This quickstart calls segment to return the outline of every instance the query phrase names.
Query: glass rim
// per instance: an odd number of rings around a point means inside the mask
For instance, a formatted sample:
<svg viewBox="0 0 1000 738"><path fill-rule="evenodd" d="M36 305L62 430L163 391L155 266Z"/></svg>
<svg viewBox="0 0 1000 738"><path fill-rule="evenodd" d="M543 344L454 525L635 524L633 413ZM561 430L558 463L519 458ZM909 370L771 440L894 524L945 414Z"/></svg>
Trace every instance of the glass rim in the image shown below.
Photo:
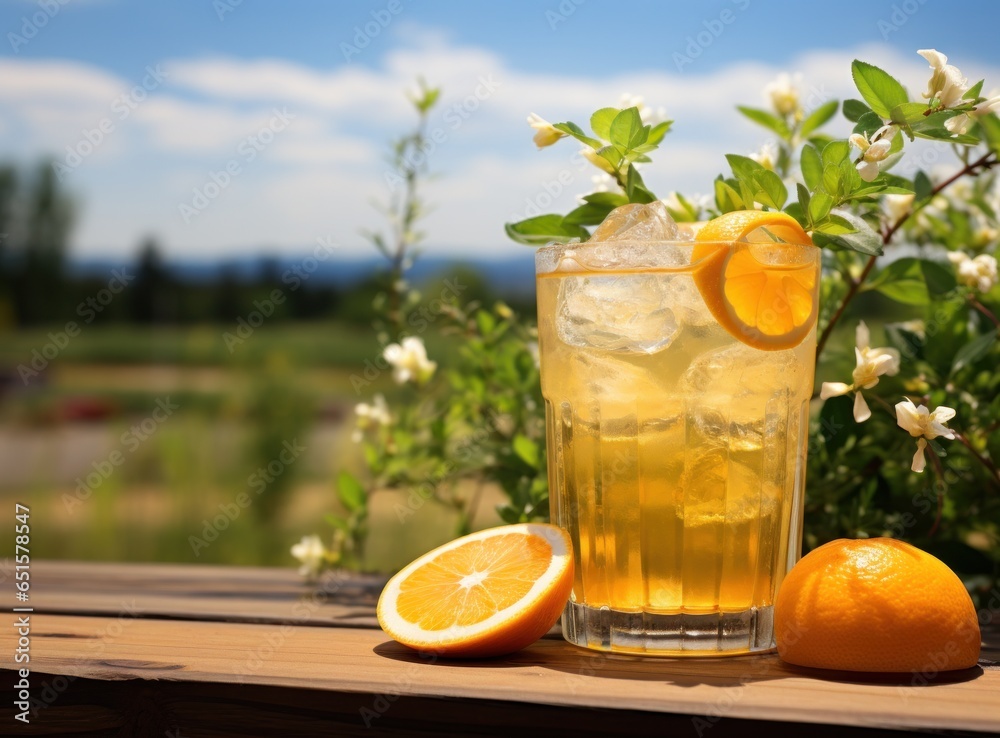
<svg viewBox="0 0 1000 738"><path fill-rule="evenodd" d="M752 242L737 240L623 240L617 241L595 241L563 243L553 242L537 248L535 254L536 275L549 274L568 274L585 272L589 273L633 271L664 272L679 272L688 271L703 261L670 264L658 263L646 257L655 256L657 249L665 247L683 248L689 251L695 246L709 246L724 247L732 250L738 246L753 246L766 248L773 246L792 247L803 251L812 250L819 254L820 250L815 244L783 241L769 242ZM584 253L602 246L620 246L628 251L621 258L598 264L588 264L589 259L580 260L578 269L560 269L560 262L563 257L577 249Z"/></svg>

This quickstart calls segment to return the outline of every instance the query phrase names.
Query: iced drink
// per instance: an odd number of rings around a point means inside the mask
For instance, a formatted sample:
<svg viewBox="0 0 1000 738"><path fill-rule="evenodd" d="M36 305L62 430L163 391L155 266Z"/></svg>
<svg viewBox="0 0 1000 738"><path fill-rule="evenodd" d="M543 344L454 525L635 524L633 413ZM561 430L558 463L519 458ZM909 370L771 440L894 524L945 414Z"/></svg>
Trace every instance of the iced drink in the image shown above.
<svg viewBox="0 0 1000 738"><path fill-rule="evenodd" d="M815 340L815 305L819 266L818 249L807 243L691 241L658 204L615 212L588 243L541 248L536 259L542 392L545 398L552 521L568 530L575 545L576 575L572 596L563 617L564 636L572 643L602 650L648 653L706 655L767 650L773 646L772 607L779 582L799 555L808 403L812 394ZM754 232L754 241L774 235Z"/></svg>

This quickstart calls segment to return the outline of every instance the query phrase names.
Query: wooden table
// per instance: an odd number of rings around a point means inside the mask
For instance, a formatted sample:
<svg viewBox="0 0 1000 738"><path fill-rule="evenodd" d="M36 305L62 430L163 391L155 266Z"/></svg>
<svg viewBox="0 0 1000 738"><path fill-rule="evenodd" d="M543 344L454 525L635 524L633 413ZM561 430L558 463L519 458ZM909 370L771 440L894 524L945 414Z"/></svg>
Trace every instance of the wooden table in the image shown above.
<svg viewBox="0 0 1000 738"><path fill-rule="evenodd" d="M813 672L789 667L772 655L721 659L682 660L606 655L569 646L554 633L521 652L495 661L455 662L422 657L390 641L377 627L373 611L382 582L379 578L330 575L315 587L305 586L291 569L41 562L32 564L30 689L37 708L28 726L14 721L11 671L5 672L0 735L137 736L452 735L611 735L649 731L651 735L723 737L762 727L770 735L822 736L895 734L900 729L963 734L1000 732L1000 656L994 628L979 667L947 678L879 677ZM0 630L4 669L11 669L18 636L14 628Z"/></svg>

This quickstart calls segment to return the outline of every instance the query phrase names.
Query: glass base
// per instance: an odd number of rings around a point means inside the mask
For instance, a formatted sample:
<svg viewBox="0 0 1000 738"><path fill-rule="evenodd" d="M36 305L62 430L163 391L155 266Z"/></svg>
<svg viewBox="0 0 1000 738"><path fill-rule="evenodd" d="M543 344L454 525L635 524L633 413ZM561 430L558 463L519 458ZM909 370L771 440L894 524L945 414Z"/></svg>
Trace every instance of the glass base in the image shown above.
<svg viewBox="0 0 1000 738"><path fill-rule="evenodd" d="M595 608L569 601L562 617L563 636L569 643L595 650L668 657L706 657L768 652L774 650L773 606L753 608L744 611L703 614L680 613L674 614L616 611L606 606Z"/></svg>

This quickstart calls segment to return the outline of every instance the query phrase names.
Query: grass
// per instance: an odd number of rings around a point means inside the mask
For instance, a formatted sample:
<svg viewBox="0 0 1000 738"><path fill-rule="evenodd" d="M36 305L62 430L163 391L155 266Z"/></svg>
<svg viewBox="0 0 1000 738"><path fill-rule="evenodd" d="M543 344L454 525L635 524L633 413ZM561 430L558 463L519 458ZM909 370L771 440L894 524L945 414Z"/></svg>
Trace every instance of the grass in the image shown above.
<svg viewBox="0 0 1000 738"><path fill-rule="evenodd" d="M201 326L189 329L91 325L70 340L27 387L20 382L15 369L45 347L53 328L7 334L0 343L0 366L15 373L0 398L0 503L29 502L39 524L32 551L40 558L290 565L289 546L303 534L331 532L323 517L338 508L332 481L342 467L361 472L359 448L349 440L352 405L378 391L391 397L396 389L387 370L357 392L353 379L375 364L380 350L372 330L328 322L262 326L230 355L222 337L227 326ZM388 572L454 535L453 513L430 502L401 524L394 506L406 503L406 493L385 491L372 500L367 566ZM270 460L252 438L264 431L269 418L280 419L287 390L274 390L274 380L307 396L306 453L286 472L293 477L277 504L253 504L228 520L218 518L242 493L259 500L248 483L249 474ZM158 399L168 397L179 409L134 450L123 444L120 435L149 416ZM117 450L125 459L79 505L74 483ZM66 411L83 398L99 403L106 416L91 423L67 422ZM447 361L448 347L430 342L435 357ZM284 369L275 376L268 368L276 358ZM484 525L497 522L484 505Z"/></svg>
<svg viewBox="0 0 1000 738"><path fill-rule="evenodd" d="M120 365L163 364L178 366L216 366L231 365L273 352L285 354L297 365L359 366L378 353L378 344L372 331L366 327L336 322L264 325L253 332L241 343L233 343L231 352L224 336L227 332L235 335L236 325L201 325L189 327L149 327L130 325L104 325L82 326L79 335L69 338L52 363L57 364L83 363ZM8 333L0 345L0 365L13 367L30 362L34 351L41 351L54 340L49 334L59 334L63 325Z"/></svg>

